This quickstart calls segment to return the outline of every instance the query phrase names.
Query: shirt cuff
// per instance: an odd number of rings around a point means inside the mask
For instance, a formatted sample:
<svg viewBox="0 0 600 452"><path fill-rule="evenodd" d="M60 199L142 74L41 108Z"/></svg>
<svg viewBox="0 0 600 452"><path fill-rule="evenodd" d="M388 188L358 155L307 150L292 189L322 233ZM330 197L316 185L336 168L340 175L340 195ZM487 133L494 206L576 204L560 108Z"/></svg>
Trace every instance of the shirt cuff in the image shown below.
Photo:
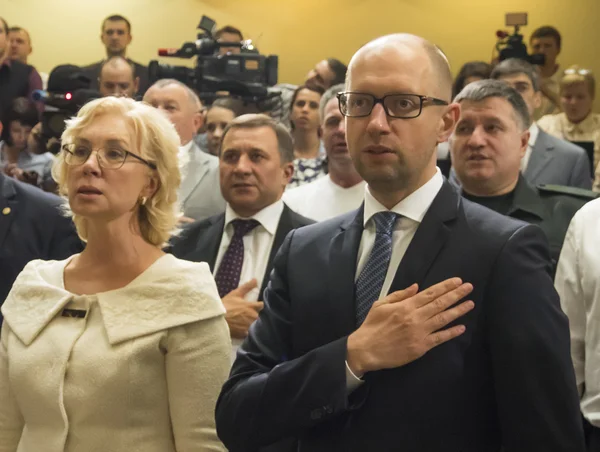
<svg viewBox="0 0 600 452"><path fill-rule="evenodd" d="M362 379L355 375L353 371L350 368L347 361L345 361L346 369L346 386L347 394L350 394L364 383Z"/></svg>

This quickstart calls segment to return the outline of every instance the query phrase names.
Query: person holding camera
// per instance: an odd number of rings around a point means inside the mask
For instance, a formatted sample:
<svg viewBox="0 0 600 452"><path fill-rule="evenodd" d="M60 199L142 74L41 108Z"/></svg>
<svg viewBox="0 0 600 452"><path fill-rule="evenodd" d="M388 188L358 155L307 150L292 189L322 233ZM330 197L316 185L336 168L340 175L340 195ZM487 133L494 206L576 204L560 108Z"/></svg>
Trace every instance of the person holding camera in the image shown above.
<svg viewBox="0 0 600 452"><path fill-rule="evenodd" d="M535 30L530 37L530 46L533 53L544 55L544 65L539 67L539 71L541 78L541 87L542 97L540 106L536 109L533 119L537 120L546 115L559 113L561 110L559 96L559 85L562 74L557 58L560 53L562 44L562 38L560 33L555 27L549 26L544 26Z"/></svg>
<svg viewBox="0 0 600 452"><path fill-rule="evenodd" d="M231 341L217 287L207 264L182 261L162 251L178 221L177 189L181 180L177 157L179 140L174 128L161 113L147 105L125 98L108 97L89 102L68 125L62 137L62 150L54 170L61 194L68 199L70 212L80 237L86 242L85 250L63 261L31 261L17 279L2 308L4 319L0 347L0 450L30 452L99 451L126 452L225 451L215 432L214 410L217 396L231 366Z"/></svg>

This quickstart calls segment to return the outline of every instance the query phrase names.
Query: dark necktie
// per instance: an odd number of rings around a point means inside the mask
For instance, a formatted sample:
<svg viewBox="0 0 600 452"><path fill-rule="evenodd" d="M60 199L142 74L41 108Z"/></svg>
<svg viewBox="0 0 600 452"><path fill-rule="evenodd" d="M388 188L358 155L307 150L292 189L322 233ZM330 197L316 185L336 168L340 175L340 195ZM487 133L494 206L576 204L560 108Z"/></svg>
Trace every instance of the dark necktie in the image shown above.
<svg viewBox="0 0 600 452"><path fill-rule="evenodd" d="M357 310L356 314L357 326L361 325L365 319L373 303L378 299L387 274L392 251L392 237L394 226L399 215L393 212L387 211L377 213L372 217L376 227L376 236L373 248L366 263L359 276L356 282L356 302Z"/></svg>
<svg viewBox="0 0 600 452"><path fill-rule="evenodd" d="M248 220L236 219L231 222L234 229L234 233L230 243L223 257L215 277L220 297L222 298L230 292L238 287L243 264L244 254L244 250L243 237L255 228L260 224L257 220L252 219Z"/></svg>

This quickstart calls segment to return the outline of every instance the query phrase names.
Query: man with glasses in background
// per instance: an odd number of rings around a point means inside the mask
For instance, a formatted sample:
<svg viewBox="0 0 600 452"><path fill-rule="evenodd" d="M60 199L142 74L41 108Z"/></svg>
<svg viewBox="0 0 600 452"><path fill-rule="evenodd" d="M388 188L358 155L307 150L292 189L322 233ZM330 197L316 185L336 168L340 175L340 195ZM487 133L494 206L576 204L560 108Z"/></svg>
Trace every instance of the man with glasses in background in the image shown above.
<svg viewBox="0 0 600 452"><path fill-rule="evenodd" d="M299 452L390 450L440 452L524 451L580 452L585 449L576 387L569 352L569 328L552 283L547 242L540 228L507 218L462 199L436 168L436 145L449 137L458 119L461 107L450 103L452 78L447 59L436 46L416 36L402 34L382 37L361 48L351 60L345 92L340 95L340 109L345 118L348 149L358 172L368 184L360 210L291 232L280 249L264 298L265 307L239 351L228 382L224 385L216 410L217 432L228 449L251 452L286 437L297 437Z"/></svg>

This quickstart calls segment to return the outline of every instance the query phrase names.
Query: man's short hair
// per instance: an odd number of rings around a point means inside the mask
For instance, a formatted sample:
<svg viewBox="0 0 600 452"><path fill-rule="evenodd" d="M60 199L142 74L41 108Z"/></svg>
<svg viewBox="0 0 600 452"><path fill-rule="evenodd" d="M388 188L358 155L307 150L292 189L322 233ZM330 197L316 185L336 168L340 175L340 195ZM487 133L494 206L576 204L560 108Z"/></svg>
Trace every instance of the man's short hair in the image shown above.
<svg viewBox="0 0 600 452"><path fill-rule="evenodd" d="M8 33L15 32L19 32L23 31L27 36L30 41L31 41L30 35L28 31L25 29L21 27L17 26L13 26L8 29Z"/></svg>
<svg viewBox="0 0 600 452"><path fill-rule="evenodd" d="M455 97L464 89L466 80L471 77L477 77L481 79L489 79L492 69L489 63L481 61L471 61L466 63L462 66L453 83L452 90L452 96Z"/></svg>
<svg viewBox="0 0 600 452"><path fill-rule="evenodd" d="M222 108L227 109L233 112L234 117L240 116L243 109L243 101L240 99L229 97L219 97L206 109L207 113L214 107L218 107Z"/></svg>
<svg viewBox="0 0 600 452"><path fill-rule="evenodd" d="M21 125L33 128L39 121L39 113L34 103L29 99L24 97L21 97L14 99L9 108L6 112L4 120L5 119L4 128L0 137L11 146L13 143L10 134L10 122L19 122Z"/></svg>
<svg viewBox="0 0 600 452"><path fill-rule="evenodd" d="M171 85L176 85L181 87L187 92L189 101L196 111L196 112L200 112L202 108L202 104L199 97L194 91L185 84L175 79L160 79L151 86L150 89L156 87L161 89Z"/></svg>
<svg viewBox="0 0 600 452"><path fill-rule="evenodd" d="M0 21L3 25L4 30L7 35L9 31L9 27L8 24L4 18L2 17L0 17Z"/></svg>
<svg viewBox="0 0 600 452"><path fill-rule="evenodd" d="M524 60L515 58L511 58L503 61L496 65L492 71L490 78L498 80L504 77L522 74L526 75L530 79L533 88L536 93L540 90L540 77L536 68L531 64Z"/></svg>
<svg viewBox="0 0 600 452"><path fill-rule="evenodd" d="M336 97L338 93L343 92L345 88L344 83L339 83L329 88L322 96L320 102L319 109L320 119L321 125L324 121L325 117L325 109L329 102Z"/></svg>
<svg viewBox="0 0 600 452"><path fill-rule="evenodd" d="M468 85L455 97L454 102L459 103L463 101L480 102L490 98L502 98L509 102L513 109L517 123L521 126L522 130L528 129L531 123L528 107L522 96L513 88L504 82L497 80L481 80Z"/></svg>
<svg viewBox="0 0 600 452"><path fill-rule="evenodd" d="M226 126L223 132L219 152L219 156L227 134L230 130L243 128L250 129L265 127L269 127L276 134L281 162L283 164L294 162L294 151L293 140L287 128L270 117L264 114L246 114L236 118Z"/></svg>
<svg viewBox="0 0 600 452"><path fill-rule="evenodd" d="M132 71L132 76L135 81L136 75L136 70L135 65L128 60L124 57L116 55L109 58L102 62L100 69L99 75L99 79L102 75L102 72L105 66L110 64L111 65L115 64L116 61L122 61L130 67Z"/></svg>
<svg viewBox="0 0 600 452"><path fill-rule="evenodd" d="M102 22L101 32L102 31L103 33L106 23L109 22L123 21L127 24L128 33L131 33L131 24L129 20L123 16L121 15L112 15L108 17Z"/></svg>
<svg viewBox="0 0 600 452"><path fill-rule="evenodd" d="M329 58L326 60L330 68L334 74L334 77L331 83L332 86L337 84L344 83L346 77L347 71L347 66L339 60L334 58Z"/></svg>
<svg viewBox="0 0 600 452"><path fill-rule="evenodd" d="M558 49L561 49L561 45L562 41L561 35L555 27L551 26L542 26L533 32L530 38L530 44L534 39L541 38L550 37L554 38L557 44Z"/></svg>
<svg viewBox="0 0 600 452"><path fill-rule="evenodd" d="M229 25L228 25L221 28L215 32L214 37L217 40L221 38L221 36L225 33L232 34L236 34L240 37L240 41L244 40L242 32L239 29Z"/></svg>

